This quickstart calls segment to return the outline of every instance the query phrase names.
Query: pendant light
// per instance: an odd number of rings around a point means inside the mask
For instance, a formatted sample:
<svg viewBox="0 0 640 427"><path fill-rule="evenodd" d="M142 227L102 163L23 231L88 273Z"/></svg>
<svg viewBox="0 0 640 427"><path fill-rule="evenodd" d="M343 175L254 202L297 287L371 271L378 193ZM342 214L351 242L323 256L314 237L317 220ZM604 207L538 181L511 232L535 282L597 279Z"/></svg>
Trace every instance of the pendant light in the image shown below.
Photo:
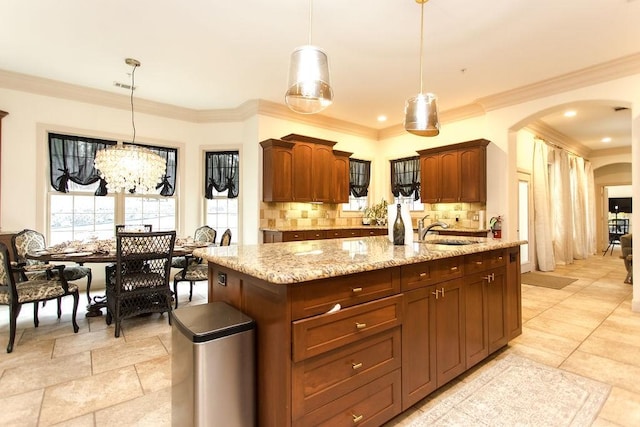
<svg viewBox="0 0 640 427"><path fill-rule="evenodd" d="M131 92L130 96L131 110L131 118L133 130L132 144L124 145L116 145L97 151L94 163L100 177L106 181L107 190L114 192L128 191L138 193L150 193L156 190L158 184L166 172L166 160L159 155L146 148L134 145L136 133L134 117L133 94L135 87L134 75L136 68L141 65L139 61L128 57L124 63L133 67L131 75Z"/></svg>
<svg viewBox="0 0 640 427"><path fill-rule="evenodd" d="M404 126L407 131L418 136L437 136L439 133L439 127L437 107L437 99L434 93L423 93L423 51L424 29L424 4L429 0L414 0L421 5L420 64L420 93L414 97L410 98L406 101Z"/></svg>
<svg viewBox="0 0 640 427"><path fill-rule="evenodd" d="M288 89L285 95L285 102L290 109L298 113L307 114L313 114L321 111L332 104L333 94L330 84L328 61L326 53L319 48L312 45L312 0L309 0L309 33L308 44L297 48L292 52L291 56L288 80Z"/></svg>

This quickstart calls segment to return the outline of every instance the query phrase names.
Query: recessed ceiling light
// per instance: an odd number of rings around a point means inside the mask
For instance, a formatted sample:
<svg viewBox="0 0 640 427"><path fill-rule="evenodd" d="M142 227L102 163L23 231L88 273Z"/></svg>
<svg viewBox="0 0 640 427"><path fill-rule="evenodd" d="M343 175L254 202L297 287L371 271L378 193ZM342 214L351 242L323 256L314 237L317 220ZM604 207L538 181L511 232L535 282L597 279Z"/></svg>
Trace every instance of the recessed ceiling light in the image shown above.
<svg viewBox="0 0 640 427"><path fill-rule="evenodd" d="M601 142L606 143L610 143L612 140L612 138L610 137L606 137L602 138Z"/></svg>
<svg viewBox="0 0 640 427"><path fill-rule="evenodd" d="M378 121L381 122L385 122L387 120L387 116L385 115L379 115L377 118Z"/></svg>
<svg viewBox="0 0 640 427"><path fill-rule="evenodd" d="M566 117L573 117L577 114L575 110L569 110L564 113L565 118Z"/></svg>

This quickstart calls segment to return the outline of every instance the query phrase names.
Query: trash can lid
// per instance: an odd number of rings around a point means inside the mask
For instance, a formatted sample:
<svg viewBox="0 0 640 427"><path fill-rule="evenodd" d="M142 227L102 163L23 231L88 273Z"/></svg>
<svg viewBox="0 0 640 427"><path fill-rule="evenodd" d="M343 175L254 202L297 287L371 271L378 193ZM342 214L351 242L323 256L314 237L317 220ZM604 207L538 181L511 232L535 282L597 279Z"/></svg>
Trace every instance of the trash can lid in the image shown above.
<svg viewBox="0 0 640 427"><path fill-rule="evenodd" d="M255 328L255 321L237 309L224 302L213 302L211 303L189 306L177 309L172 311L173 323L180 331L186 337L195 343L201 343L228 336L253 329Z"/></svg>

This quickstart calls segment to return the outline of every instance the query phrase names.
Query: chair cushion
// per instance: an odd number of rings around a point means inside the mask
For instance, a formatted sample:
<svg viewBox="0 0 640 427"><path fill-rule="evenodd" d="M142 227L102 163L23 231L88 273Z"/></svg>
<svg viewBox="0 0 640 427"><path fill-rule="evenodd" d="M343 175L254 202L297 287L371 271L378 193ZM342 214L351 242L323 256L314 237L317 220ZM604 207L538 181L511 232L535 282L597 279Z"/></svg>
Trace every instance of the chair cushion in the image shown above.
<svg viewBox="0 0 640 427"><path fill-rule="evenodd" d="M91 272L90 268L82 266L66 266L63 272L65 278L69 281L77 280L88 276Z"/></svg>
<svg viewBox="0 0 640 427"><path fill-rule="evenodd" d="M171 267L174 268L184 268L186 265L186 258L184 257L173 257L171 263Z"/></svg>
<svg viewBox="0 0 640 427"><path fill-rule="evenodd" d="M62 287L60 282L55 280L30 280L28 281L16 283L16 287L18 295L18 302L22 303L50 299L65 295L64 289ZM0 304L9 304L9 293L3 290L0 294ZM68 284L69 293L78 291L78 287L74 284Z"/></svg>
<svg viewBox="0 0 640 427"><path fill-rule="evenodd" d="M178 280L197 281L201 281L208 280L208 264L197 264L191 266L187 268L184 278L182 278L182 272L177 273L175 277Z"/></svg>

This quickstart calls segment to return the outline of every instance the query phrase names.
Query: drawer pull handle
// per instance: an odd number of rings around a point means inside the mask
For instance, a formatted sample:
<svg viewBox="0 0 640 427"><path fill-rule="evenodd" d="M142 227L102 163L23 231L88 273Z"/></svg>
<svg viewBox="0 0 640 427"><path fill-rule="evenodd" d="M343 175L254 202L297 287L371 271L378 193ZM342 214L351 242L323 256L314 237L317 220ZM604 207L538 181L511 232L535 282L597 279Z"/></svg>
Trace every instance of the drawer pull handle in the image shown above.
<svg viewBox="0 0 640 427"><path fill-rule="evenodd" d="M354 293L358 293L362 291L362 288L360 287L355 287L357 288L352 288L352 292Z"/></svg>
<svg viewBox="0 0 640 427"><path fill-rule="evenodd" d="M358 415L352 414L354 424L359 422L363 419L363 415Z"/></svg>
<svg viewBox="0 0 640 427"><path fill-rule="evenodd" d="M502 256L499 256L498 259L499 260L501 261L503 258Z"/></svg>
<svg viewBox="0 0 640 427"><path fill-rule="evenodd" d="M366 323L362 323L356 322L356 328L360 330L366 328Z"/></svg>
<svg viewBox="0 0 640 427"><path fill-rule="evenodd" d="M476 261L475 264L477 265L481 265L484 263L481 261Z"/></svg>
<svg viewBox="0 0 640 427"><path fill-rule="evenodd" d="M458 271L458 266L453 266L455 267L451 267L450 270L453 272Z"/></svg>
<svg viewBox="0 0 640 427"><path fill-rule="evenodd" d="M357 370L361 368L362 368L363 364L361 362L359 363L352 363L352 368L353 370Z"/></svg>
<svg viewBox="0 0 640 427"><path fill-rule="evenodd" d="M419 278L420 276L421 278L427 276L427 273L426 272L422 272L419 274Z"/></svg>

